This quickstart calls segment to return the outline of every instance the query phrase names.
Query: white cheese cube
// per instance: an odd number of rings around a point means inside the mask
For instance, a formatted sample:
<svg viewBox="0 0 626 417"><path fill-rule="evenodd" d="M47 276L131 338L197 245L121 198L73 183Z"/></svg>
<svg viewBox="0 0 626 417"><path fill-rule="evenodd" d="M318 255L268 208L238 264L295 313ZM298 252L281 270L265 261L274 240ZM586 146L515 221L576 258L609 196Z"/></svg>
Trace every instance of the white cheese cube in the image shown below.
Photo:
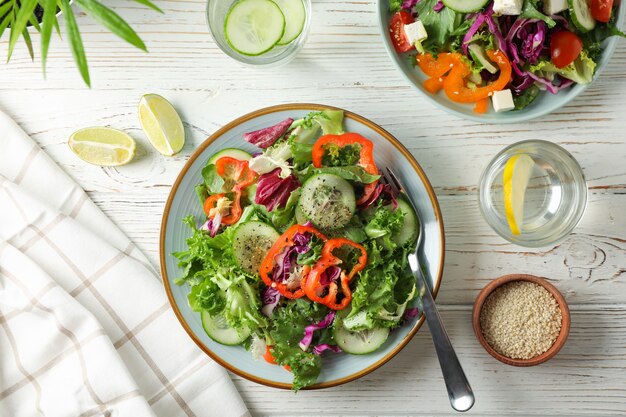
<svg viewBox="0 0 626 417"><path fill-rule="evenodd" d="M422 41L426 39L428 35L423 24L420 20L416 20L415 22L404 26L404 31L406 36L409 43L413 45L417 42Z"/></svg>
<svg viewBox="0 0 626 417"><path fill-rule="evenodd" d="M521 14L523 4L524 0L494 0L493 9L494 13L501 15L517 15Z"/></svg>
<svg viewBox="0 0 626 417"><path fill-rule="evenodd" d="M568 0L544 0L543 3L544 7L542 8L547 15L551 15L559 13L568 9Z"/></svg>
<svg viewBox="0 0 626 417"><path fill-rule="evenodd" d="M504 89L506 90L497 91L493 93L492 98L492 104L496 112L502 112L511 110L515 108L512 93L510 89Z"/></svg>

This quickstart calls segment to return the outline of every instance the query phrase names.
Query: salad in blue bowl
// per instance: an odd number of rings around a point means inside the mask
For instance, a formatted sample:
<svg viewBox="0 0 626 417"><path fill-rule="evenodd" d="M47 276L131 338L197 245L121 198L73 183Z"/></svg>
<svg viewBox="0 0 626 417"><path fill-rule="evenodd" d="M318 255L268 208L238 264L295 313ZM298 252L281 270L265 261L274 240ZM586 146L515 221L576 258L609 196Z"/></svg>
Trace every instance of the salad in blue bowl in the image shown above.
<svg viewBox="0 0 626 417"><path fill-rule="evenodd" d="M605 63L614 46L611 37L625 37L616 24L623 14L618 3L611 0L390 0L387 4L387 44L394 49L397 59L404 60L405 74L422 90L433 97L435 101L471 119L504 119L521 120L549 112L571 99L593 80L600 66ZM533 109L535 104L545 109ZM558 96L551 100L545 95ZM492 114L510 112L502 115Z"/></svg>
<svg viewBox="0 0 626 417"><path fill-rule="evenodd" d="M413 250L418 231L418 217L405 198L380 181L375 161L373 142L358 133L344 131L342 110L327 109L313 112L297 120L287 118L277 124L244 134L243 138L257 149L251 153L239 148L222 149L209 157L195 190L204 213L202 218L188 216L183 221L191 230L184 250L174 253L181 273L174 283L189 287L188 304L199 315L206 334L217 344L245 347L251 354L294 374L292 388L296 390L315 384L328 354L366 355L381 349L394 329L406 323L413 325L419 311L412 305L416 297L416 283L407 263L407 251Z"/></svg>

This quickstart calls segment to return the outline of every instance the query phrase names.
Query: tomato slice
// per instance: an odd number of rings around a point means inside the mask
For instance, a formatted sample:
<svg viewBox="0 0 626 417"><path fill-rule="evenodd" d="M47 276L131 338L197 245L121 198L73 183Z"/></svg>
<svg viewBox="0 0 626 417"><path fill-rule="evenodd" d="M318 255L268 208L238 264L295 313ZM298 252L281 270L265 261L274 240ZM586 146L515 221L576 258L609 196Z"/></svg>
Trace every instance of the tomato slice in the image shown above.
<svg viewBox="0 0 626 417"><path fill-rule="evenodd" d="M415 47L407 40L404 30L404 26L415 22L412 16L409 12L402 10L393 15L390 23L389 30L394 47L398 53L402 53L407 52Z"/></svg>
<svg viewBox="0 0 626 417"><path fill-rule="evenodd" d="M550 46L552 62L559 68L563 68L571 64L579 55L582 50L583 46L582 40L575 34L568 31L562 31L553 34L550 42Z"/></svg>
<svg viewBox="0 0 626 417"><path fill-rule="evenodd" d="M590 5L592 17L598 21L606 23L610 21L614 0L591 0Z"/></svg>

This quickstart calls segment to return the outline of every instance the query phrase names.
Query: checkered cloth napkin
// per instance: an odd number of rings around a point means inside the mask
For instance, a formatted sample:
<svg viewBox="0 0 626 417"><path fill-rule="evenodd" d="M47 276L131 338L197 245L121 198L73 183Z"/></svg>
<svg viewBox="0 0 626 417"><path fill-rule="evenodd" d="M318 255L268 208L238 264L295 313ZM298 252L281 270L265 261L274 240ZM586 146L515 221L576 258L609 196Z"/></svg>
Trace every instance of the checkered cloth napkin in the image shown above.
<svg viewBox="0 0 626 417"><path fill-rule="evenodd" d="M153 416L249 416L248 412L226 372L199 350L182 330L169 306L158 276L142 254L92 202L81 188L60 170L35 143L7 116L0 111L0 417Z"/></svg>

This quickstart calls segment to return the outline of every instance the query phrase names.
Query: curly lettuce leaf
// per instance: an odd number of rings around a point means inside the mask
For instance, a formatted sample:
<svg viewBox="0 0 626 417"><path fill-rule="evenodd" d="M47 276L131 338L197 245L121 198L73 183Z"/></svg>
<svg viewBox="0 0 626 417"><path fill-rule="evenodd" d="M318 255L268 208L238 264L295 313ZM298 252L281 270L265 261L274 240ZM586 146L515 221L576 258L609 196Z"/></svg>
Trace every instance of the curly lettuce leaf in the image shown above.
<svg viewBox="0 0 626 417"><path fill-rule="evenodd" d="M279 365L289 365L294 376L293 383L293 390L298 390L315 383L320 373L322 362L320 356L312 353L303 351L298 345L304 334L305 327L323 319L329 311L325 306L302 299L297 299L275 310L270 330L270 335L272 342L272 354ZM324 337L327 342L329 332L321 332L320 338Z"/></svg>
<svg viewBox="0 0 626 417"><path fill-rule="evenodd" d="M402 227L403 224L404 214L401 210L392 210L390 207L379 204L376 208L374 215L367 223L364 229L365 234L371 239L378 239L386 249L394 249L396 246L391 239L391 237L398 233Z"/></svg>
<svg viewBox="0 0 626 417"><path fill-rule="evenodd" d="M553 28L556 24L556 23L553 19L539 11L539 0L525 0L522 9L521 17L529 19L537 19L541 20L545 22L549 28Z"/></svg>
<svg viewBox="0 0 626 417"><path fill-rule="evenodd" d="M342 166L332 166L321 168L315 168L312 164L298 173L298 177L302 182L314 175L323 174L331 174L336 175L348 181L358 182L364 184L369 184L379 179L380 175L368 173L363 167L355 165L346 164ZM337 158L336 163L341 164L341 158ZM361 157L357 156L357 161ZM348 159L344 159L344 161L348 161Z"/></svg>
<svg viewBox="0 0 626 417"><path fill-rule="evenodd" d="M421 0L416 4L415 8L428 34L428 38L422 42L423 47L430 52L437 52L445 48L445 46L454 40L456 30L460 26L464 24L464 19L462 14L456 12L448 7L444 7L440 12L436 12L434 9L439 0Z"/></svg>
<svg viewBox="0 0 626 417"><path fill-rule="evenodd" d="M580 84L587 84L592 81L596 66L596 62L588 56L585 50L583 50L575 61L571 64L563 68L559 68L554 65L550 59L543 59L534 65L530 66L530 71L542 77L550 79L556 74Z"/></svg>

